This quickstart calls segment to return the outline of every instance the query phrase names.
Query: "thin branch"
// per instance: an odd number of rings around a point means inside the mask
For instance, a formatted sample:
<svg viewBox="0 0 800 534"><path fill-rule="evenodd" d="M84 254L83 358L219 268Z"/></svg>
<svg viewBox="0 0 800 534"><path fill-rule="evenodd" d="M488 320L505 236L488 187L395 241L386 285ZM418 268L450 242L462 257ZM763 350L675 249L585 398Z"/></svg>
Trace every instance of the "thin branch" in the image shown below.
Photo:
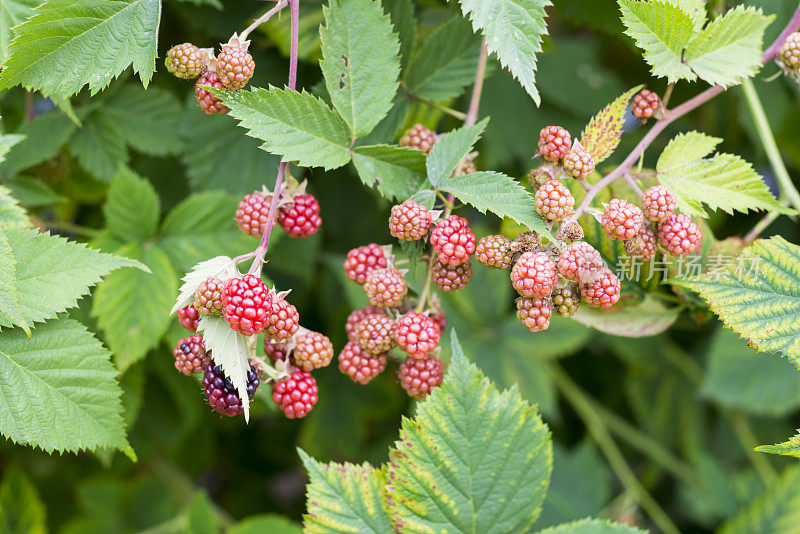
<svg viewBox="0 0 800 534"><path fill-rule="evenodd" d="M470 105L467 115L464 121L464 126L472 126L477 122L478 114L482 92L484 81L488 57L488 51L485 37L482 43L476 75L471 98Z"/></svg>
<svg viewBox="0 0 800 534"><path fill-rule="evenodd" d="M256 20L240 34L240 40L245 41L251 32L255 30L260 25L266 22L274 15L280 11L289 4L289 0L279 0L277 4L263 15Z"/></svg>
<svg viewBox="0 0 800 534"><path fill-rule="evenodd" d="M761 233L765 230L778 218L779 214L775 212L770 212L765 216L744 236L743 240L746 245L750 243L760 236Z"/></svg>

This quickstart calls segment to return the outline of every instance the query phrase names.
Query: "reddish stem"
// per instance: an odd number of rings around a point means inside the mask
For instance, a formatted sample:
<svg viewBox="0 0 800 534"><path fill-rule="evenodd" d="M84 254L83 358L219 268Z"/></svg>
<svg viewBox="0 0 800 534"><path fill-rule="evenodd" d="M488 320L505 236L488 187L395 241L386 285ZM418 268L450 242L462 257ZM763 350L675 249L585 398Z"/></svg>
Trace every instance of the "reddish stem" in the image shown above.
<svg viewBox="0 0 800 534"><path fill-rule="evenodd" d="M287 6L290 0L279 0L275 6L256 20L240 34L240 40L245 41L251 32L257 28L260 25L266 22L275 14Z"/></svg>

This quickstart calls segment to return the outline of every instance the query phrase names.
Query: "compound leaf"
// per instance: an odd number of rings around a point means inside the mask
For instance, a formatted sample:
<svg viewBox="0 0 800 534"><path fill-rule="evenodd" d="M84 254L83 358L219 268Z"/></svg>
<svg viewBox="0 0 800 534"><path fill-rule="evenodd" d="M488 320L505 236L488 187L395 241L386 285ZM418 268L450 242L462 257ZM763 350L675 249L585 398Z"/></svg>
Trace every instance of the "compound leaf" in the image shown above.
<svg viewBox="0 0 800 534"><path fill-rule="evenodd" d="M761 496L757 498L736 516L725 524L718 532L722 534L748 534L758 532L774 534L789 534L795 532L800 518L800 492L796 491L800 483L800 466L793 466L783 471L779 479L770 485Z"/></svg>
<svg viewBox="0 0 800 534"><path fill-rule="evenodd" d="M368 186L375 186L385 198L397 200L403 200L411 196L418 191L425 181L425 155L420 151L402 147L386 145L376 145L356 148L353 154L353 162L362 181Z"/></svg>
<svg viewBox="0 0 800 534"><path fill-rule="evenodd" d="M399 51L400 47L397 36L392 30L391 18L384 13L379 0L334 0L323 8L326 24L320 27L323 59L321 65L327 89L334 107L342 116L354 135L360 137L369 134L390 109L399 84L398 79L400 70Z"/></svg>
<svg viewBox="0 0 800 534"><path fill-rule="evenodd" d="M17 85L49 95L68 97L79 92L87 83L92 94L104 88L131 63L146 87L154 73L161 5L159 0L108 0L101 2L90 0L50 0L34 8L35 14L15 29L16 36L7 49L8 55L0 79L0 87L7 88Z"/></svg>
<svg viewBox="0 0 800 534"><path fill-rule="evenodd" d="M383 504L384 474L367 463L359 465L349 463L339 464L322 464L299 449L299 453L311 481L307 487L308 512L304 517L304 532L311 534L344 533L352 532L381 534L395 531Z"/></svg>
<svg viewBox="0 0 800 534"><path fill-rule="evenodd" d="M763 445L755 448L755 451L767 453L800 458L800 430L798 430L796 434L784 442L773 445Z"/></svg>
<svg viewBox="0 0 800 534"><path fill-rule="evenodd" d="M0 405L0 432L15 443L40 447L46 451L76 451L101 447L114 447L132 454L126 438L122 414L121 391L115 380L116 372L109 359L109 354L84 326L70 319L60 319L38 326L29 339L22 330L16 329L4 333L0 338L0 387L4 401Z"/></svg>
<svg viewBox="0 0 800 534"><path fill-rule="evenodd" d="M580 143L586 151L590 153L598 164L608 158L619 144L621 137L629 102L632 96L642 88L641 85L631 89L610 103L605 108L592 118L581 135Z"/></svg>
<svg viewBox="0 0 800 534"><path fill-rule="evenodd" d="M541 52L542 37L547 34L545 7L552 5L551 0L459 0L464 16L470 19L476 32L480 30L484 35L488 51L497 55L501 63L520 83L538 105L540 101L540 96L535 83L536 63L536 54Z"/></svg>
<svg viewBox="0 0 800 534"><path fill-rule="evenodd" d="M160 216L160 201L156 192L150 183L136 174L127 167L121 167L117 173L109 189L107 200L103 207L107 228L113 236L125 242L141 242L153 236L155 232Z"/></svg>

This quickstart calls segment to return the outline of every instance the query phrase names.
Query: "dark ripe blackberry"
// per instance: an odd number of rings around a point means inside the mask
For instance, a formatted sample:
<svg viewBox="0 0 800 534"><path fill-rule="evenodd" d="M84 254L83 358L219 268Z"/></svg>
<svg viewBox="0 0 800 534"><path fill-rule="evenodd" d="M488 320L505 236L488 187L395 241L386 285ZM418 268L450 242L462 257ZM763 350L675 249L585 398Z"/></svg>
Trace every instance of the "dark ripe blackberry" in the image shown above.
<svg viewBox="0 0 800 534"><path fill-rule="evenodd" d="M173 351L175 359L174 365L177 370L188 376L201 372L210 361L210 357L206 351L201 333L179 340L176 347Z"/></svg>
<svg viewBox="0 0 800 534"><path fill-rule="evenodd" d="M235 416L243 413L243 407L241 399L231 380L224 374L222 367L209 363L205 368L203 383L203 393L209 405L222 415ZM247 375L247 390L249 399L252 399L260 383L255 368L251 365Z"/></svg>

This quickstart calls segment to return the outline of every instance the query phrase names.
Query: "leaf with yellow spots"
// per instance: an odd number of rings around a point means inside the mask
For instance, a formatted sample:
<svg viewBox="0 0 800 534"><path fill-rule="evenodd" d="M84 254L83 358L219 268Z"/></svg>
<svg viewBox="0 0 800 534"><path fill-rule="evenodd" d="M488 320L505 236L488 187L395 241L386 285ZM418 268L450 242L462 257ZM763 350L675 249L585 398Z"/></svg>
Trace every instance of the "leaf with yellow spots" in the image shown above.
<svg viewBox="0 0 800 534"><path fill-rule="evenodd" d="M631 89L609 104L590 120L582 134L580 142L584 149L590 153L598 164L608 158L616 148L620 141L628 103L633 95L643 87L640 85Z"/></svg>

